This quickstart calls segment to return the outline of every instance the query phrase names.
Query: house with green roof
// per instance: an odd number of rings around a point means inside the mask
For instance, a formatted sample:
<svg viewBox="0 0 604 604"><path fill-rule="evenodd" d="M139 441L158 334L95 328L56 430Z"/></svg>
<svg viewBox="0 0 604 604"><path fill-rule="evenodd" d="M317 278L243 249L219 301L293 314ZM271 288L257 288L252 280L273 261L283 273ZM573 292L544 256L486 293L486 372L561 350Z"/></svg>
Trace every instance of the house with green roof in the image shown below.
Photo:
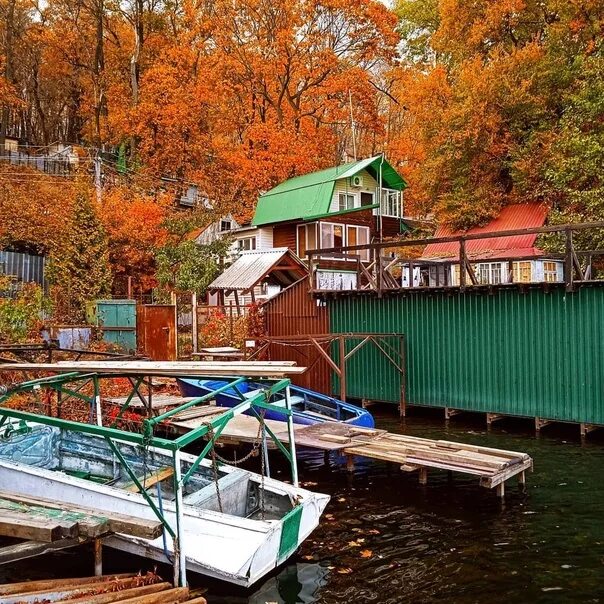
<svg viewBox="0 0 604 604"><path fill-rule="evenodd" d="M238 225L227 215L193 236L201 244L222 236L228 236L233 240L232 261L245 251L287 248L305 261L307 250L361 245L397 236L408 231L414 222L403 217L403 192L407 184L394 168L383 156L379 155L288 179L260 196L251 225ZM354 287L357 271L351 264L357 262L358 255L339 255L320 259L319 279L337 289ZM362 261L370 262L369 249L359 252Z"/></svg>
<svg viewBox="0 0 604 604"><path fill-rule="evenodd" d="M407 185L403 178L383 156L380 155L288 179L259 197L252 224L260 229L272 228L272 243L274 247L288 247L304 260L307 250L360 245L396 236L409 230L409 225L403 216L403 192ZM346 271L346 263L357 259L342 257L334 258L330 270L341 273ZM361 260L369 261L369 251L362 251ZM339 276L339 281L346 280L345 276Z"/></svg>

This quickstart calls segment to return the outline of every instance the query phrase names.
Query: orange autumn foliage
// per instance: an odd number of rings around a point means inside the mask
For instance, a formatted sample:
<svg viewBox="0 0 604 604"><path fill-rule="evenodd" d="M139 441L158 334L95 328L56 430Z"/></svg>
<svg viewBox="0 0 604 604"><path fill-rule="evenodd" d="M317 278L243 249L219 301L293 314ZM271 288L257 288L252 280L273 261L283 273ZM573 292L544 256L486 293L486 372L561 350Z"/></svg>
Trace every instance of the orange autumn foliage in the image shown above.
<svg viewBox="0 0 604 604"><path fill-rule="evenodd" d="M114 276L135 276L142 289L148 289L156 285L154 275L155 271L154 252L168 241L168 233L163 224L168 214L170 201L162 196L154 197L135 192L125 187L114 187L105 192L100 207L100 218L106 230L109 241L110 259Z"/></svg>

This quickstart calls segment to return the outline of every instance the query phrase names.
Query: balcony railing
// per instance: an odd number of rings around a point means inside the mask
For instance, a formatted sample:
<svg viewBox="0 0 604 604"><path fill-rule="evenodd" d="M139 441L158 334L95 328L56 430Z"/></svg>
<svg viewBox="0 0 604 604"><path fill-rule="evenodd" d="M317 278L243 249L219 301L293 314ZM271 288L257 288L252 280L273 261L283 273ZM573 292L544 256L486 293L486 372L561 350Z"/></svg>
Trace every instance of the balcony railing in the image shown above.
<svg viewBox="0 0 604 604"><path fill-rule="evenodd" d="M343 292L375 292L379 295L390 292L436 289L470 289L530 286L541 284L548 286L562 285L570 292L585 284L604 283L604 249L578 249L574 239L598 232L595 240L601 240L604 233L604 222L595 222L522 229L437 238L407 239L347 247L309 250L307 256L311 291L317 293L337 290ZM467 245L469 241L514 237L533 234L546 237L549 241L541 253L523 256L513 255L507 256L504 248L496 254L467 253ZM326 289L321 287L318 276L323 269L325 259L343 259L349 259L347 269L357 273L354 279L347 279L346 287ZM422 257L416 251L430 244L453 244L454 252L443 259Z"/></svg>

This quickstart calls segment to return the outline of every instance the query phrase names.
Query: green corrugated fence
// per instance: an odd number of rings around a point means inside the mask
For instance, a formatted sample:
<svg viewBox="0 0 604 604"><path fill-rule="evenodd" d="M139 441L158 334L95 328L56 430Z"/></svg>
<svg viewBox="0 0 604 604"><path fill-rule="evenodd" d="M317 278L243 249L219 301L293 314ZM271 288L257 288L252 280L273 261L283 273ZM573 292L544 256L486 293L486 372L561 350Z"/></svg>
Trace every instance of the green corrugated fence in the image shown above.
<svg viewBox="0 0 604 604"><path fill-rule="evenodd" d="M407 345L407 403L495 413L590 423L604 424L604 288L595 286L568 293L557 287L547 292L537 288L523 292L516 290L497 290L493 294L425 292L379 299L371 297L338 297L329 301L330 328L333 333L356 332L395 332L405 334ZM400 402L400 379L381 354L372 347L368 347L348 362L347 387L349 397Z"/></svg>

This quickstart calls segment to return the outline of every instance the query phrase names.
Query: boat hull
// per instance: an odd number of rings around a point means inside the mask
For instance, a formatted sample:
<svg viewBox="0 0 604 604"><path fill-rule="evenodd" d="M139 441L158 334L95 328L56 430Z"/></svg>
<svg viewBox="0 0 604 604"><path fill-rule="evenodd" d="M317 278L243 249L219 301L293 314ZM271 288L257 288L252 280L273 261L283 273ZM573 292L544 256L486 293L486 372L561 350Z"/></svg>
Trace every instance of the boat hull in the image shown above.
<svg viewBox="0 0 604 604"><path fill-rule="evenodd" d="M285 497L294 503L285 516L276 520L247 518L185 504L183 508L183 533L182 545L188 570L239 585L249 587L288 558L318 525L321 514L329 500L329 496L310 492L266 477L263 482L265 493L276 497ZM100 512L115 512L145 519L155 520L156 516L141 494L129 492L113 486L93 482L50 469L16 461L23 458L23 447L15 447L16 455L11 458L10 447L4 442L0 451L0 485L10 485L11 492L32 497L39 495L62 503L91 507ZM119 534L111 535L103 540L107 546L169 564L174 550L171 536L165 531L165 547L163 537L151 540ZM261 476L240 469L221 466L222 474L238 473L236 477L261 484ZM173 503L164 500L163 511L170 527L176 527L176 511ZM195 456L182 454L182 462L190 464L196 460ZM46 456L36 456L42 465L48 465ZM157 450L150 449L156 455L165 455ZM203 465L207 468L211 463L204 459Z"/></svg>
<svg viewBox="0 0 604 604"><path fill-rule="evenodd" d="M350 425L369 428L375 427L374 419L369 412L356 406L298 386L291 386L290 391L293 399L302 399L307 398L318 402L320 407L329 405L332 415L322 415L318 413L309 413L303 410L296 409L294 404L292 417L295 424L312 425L332 421L342 421ZM226 385L229 381L215 380L207 380L195 378L178 378L177 382L183 396L190 397L199 397L209 395L220 387ZM214 396L217 405L223 407L233 407L241 402L240 398L233 393L226 391ZM270 410L265 415L266 419L278 421L286 421L286 415ZM339 419L345 415L347 419Z"/></svg>

